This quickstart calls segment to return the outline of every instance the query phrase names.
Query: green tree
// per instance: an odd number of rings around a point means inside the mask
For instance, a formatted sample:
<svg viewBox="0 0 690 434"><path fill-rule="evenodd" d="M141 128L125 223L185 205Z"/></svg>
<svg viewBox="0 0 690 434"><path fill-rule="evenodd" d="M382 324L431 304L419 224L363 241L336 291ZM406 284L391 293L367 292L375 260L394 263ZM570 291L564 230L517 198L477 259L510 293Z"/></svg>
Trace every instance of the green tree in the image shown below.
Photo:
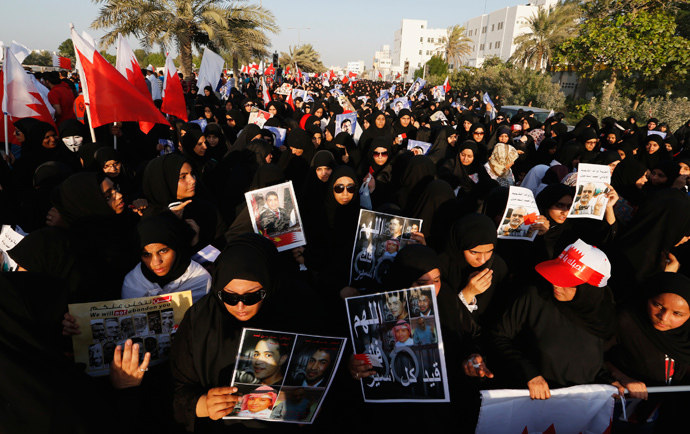
<svg viewBox="0 0 690 434"><path fill-rule="evenodd" d="M547 9L541 8L531 17L527 19L527 24L522 26L527 28L527 32L515 38L514 42L516 49L510 60L515 63L535 69L539 69L543 72L550 67L551 59L556 49L577 30L577 24L574 18L578 11L576 4L570 4L558 5L550 14Z"/></svg>
<svg viewBox="0 0 690 434"><path fill-rule="evenodd" d="M282 67L291 66L293 69L295 62L303 72L318 73L327 71L320 59L320 54L315 50L311 44L303 44L295 48L289 45L289 53L281 52L279 60Z"/></svg>
<svg viewBox="0 0 690 434"><path fill-rule="evenodd" d="M472 52L472 48L473 40L466 36L466 32L465 27L456 24L447 28L447 35L440 40L437 44L437 49L441 52L446 63L451 64L456 68L460 65L463 59L469 56Z"/></svg>
<svg viewBox="0 0 690 434"><path fill-rule="evenodd" d="M52 56L50 52L46 50L33 50L29 56L28 55L22 63L28 65L47 66L53 66L52 60Z"/></svg>
<svg viewBox="0 0 690 434"><path fill-rule="evenodd" d="M156 43L167 49L174 47L180 52L180 71L186 77L191 78L194 46L199 52L204 46L220 53L226 51L231 53L234 59L267 49L271 44L265 32L275 33L278 29L272 13L260 6L248 4L242 1L212 0L92 0L96 3L102 4L99 14L92 24L93 29L112 29L103 36L102 42L106 48L115 43L119 34L137 37L144 48L150 48ZM238 66L238 61L234 60L234 65Z"/></svg>
<svg viewBox="0 0 690 434"><path fill-rule="evenodd" d="M74 66L75 65L76 59L73 42L70 38L63 41L59 46L57 52L59 56L70 58Z"/></svg>
<svg viewBox="0 0 690 434"><path fill-rule="evenodd" d="M567 40L559 48L559 61L563 64L569 63L577 66L579 73L586 78L591 78L598 74L606 74L607 78L602 98L604 101L611 97L619 79L626 80L628 85L632 83L639 92L635 97L636 101L642 99L648 89L658 86L659 80L680 81L688 77L688 63L690 59L690 41L675 34L676 26L674 17L661 7L654 9L619 9L615 15L600 15L600 5L596 1L584 6L585 16L590 17L580 26L579 35L575 38ZM639 1L631 0L626 3L634 6Z"/></svg>
<svg viewBox="0 0 690 434"><path fill-rule="evenodd" d="M426 77L439 77L443 76L445 79L445 75L448 73L449 65L444 60L441 54L432 56L430 60L426 62ZM416 70L415 69L414 78L422 78L423 74L423 68L420 68Z"/></svg>
<svg viewBox="0 0 690 434"><path fill-rule="evenodd" d="M104 50L100 50L100 54L111 64L114 66L116 63L116 56L108 53Z"/></svg>

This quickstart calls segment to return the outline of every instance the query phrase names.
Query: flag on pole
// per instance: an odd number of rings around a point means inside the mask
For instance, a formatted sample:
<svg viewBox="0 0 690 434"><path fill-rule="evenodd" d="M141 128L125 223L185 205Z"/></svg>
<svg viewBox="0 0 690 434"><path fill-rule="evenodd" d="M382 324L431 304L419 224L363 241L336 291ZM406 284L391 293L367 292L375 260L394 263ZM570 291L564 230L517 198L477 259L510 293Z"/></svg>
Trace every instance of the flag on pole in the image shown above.
<svg viewBox="0 0 690 434"><path fill-rule="evenodd" d="M295 62L296 77L298 78L298 82L301 83L302 83L302 77L303 79L302 73L297 64Z"/></svg>
<svg viewBox="0 0 690 434"><path fill-rule="evenodd" d="M220 80L221 73L223 72L224 61L222 57L205 47L197 80L197 87L202 95L204 86L211 86L214 90Z"/></svg>
<svg viewBox="0 0 690 434"><path fill-rule="evenodd" d="M264 77L262 75L261 79L262 89L262 96L265 108L271 101L271 99L269 95L268 88L265 81Z"/></svg>
<svg viewBox="0 0 690 434"><path fill-rule="evenodd" d="M128 42L120 33L118 36L116 68L127 80L131 84L146 98L152 98L152 95L149 91L144 77L141 71L141 67ZM149 122L139 122L140 130L146 134L154 127L155 123Z"/></svg>
<svg viewBox="0 0 690 434"><path fill-rule="evenodd" d="M270 64L269 64L268 68L265 69L264 74L268 76L275 75L275 68L274 68L272 63Z"/></svg>
<svg viewBox="0 0 690 434"><path fill-rule="evenodd" d="M78 61L84 92L85 104L90 108L90 120L93 128L110 123L131 121L169 124L153 103L149 97L145 96L137 89L89 43L79 35L70 23L72 39Z"/></svg>
<svg viewBox="0 0 690 434"><path fill-rule="evenodd" d="M290 105L294 112L295 108L293 97L293 93L294 92L290 91L286 99L286 103Z"/></svg>
<svg viewBox="0 0 690 434"><path fill-rule="evenodd" d="M451 89L451 87L449 83L449 79L448 76L447 76L443 84L443 88L445 93L448 93Z"/></svg>
<svg viewBox="0 0 690 434"><path fill-rule="evenodd" d="M171 54L167 54L164 75L164 83L162 95L162 102L161 111L174 116L187 122L188 120L186 105L182 84L178 75Z"/></svg>
<svg viewBox="0 0 690 434"><path fill-rule="evenodd" d="M72 63L70 59L65 57L58 56L55 52L52 52L52 65L53 67L57 67L62 69L71 70L72 68Z"/></svg>
<svg viewBox="0 0 690 434"><path fill-rule="evenodd" d="M27 47L13 40L8 50L12 54L16 57L20 64L31 54L31 50Z"/></svg>
<svg viewBox="0 0 690 434"><path fill-rule="evenodd" d="M336 78L336 75L332 69L329 72L329 80L334 80L332 79Z"/></svg>

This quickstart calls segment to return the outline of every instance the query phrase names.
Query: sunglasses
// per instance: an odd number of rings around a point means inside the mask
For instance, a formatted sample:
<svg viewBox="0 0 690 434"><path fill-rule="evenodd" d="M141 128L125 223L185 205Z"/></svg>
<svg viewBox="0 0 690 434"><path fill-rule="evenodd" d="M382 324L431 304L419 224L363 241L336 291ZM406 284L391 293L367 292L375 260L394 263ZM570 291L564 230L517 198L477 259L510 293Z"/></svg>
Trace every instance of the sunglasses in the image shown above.
<svg viewBox="0 0 690 434"><path fill-rule="evenodd" d="M387 157L388 155L388 151L379 152L375 151L373 152L373 156L377 157L378 156L383 157Z"/></svg>
<svg viewBox="0 0 690 434"><path fill-rule="evenodd" d="M218 296L221 301L229 305L234 306L241 302L246 306L251 306L256 304L263 300L266 296L266 291L262 289L258 291L242 295L235 294L226 292L227 291L222 290L218 292Z"/></svg>
<svg viewBox="0 0 690 434"><path fill-rule="evenodd" d="M505 119L506 118L501 117L497 117L499 118L495 118L499 121L501 121Z"/></svg>
<svg viewBox="0 0 690 434"><path fill-rule="evenodd" d="M486 133L482 132L476 132L476 131L472 133L475 135L483 135Z"/></svg>
<svg viewBox="0 0 690 434"><path fill-rule="evenodd" d="M356 192L357 191L357 187L353 184L352 184L345 186L341 184L338 184L333 187L333 191L338 194L339 194L343 193L347 188L347 192L352 194Z"/></svg>
<svg viewBox="0 0 690 434"><path fill-rule="evenodd" d="M250 103L246 104L245 103L245 107L250 107L255 105L251 103Z"/></svg>

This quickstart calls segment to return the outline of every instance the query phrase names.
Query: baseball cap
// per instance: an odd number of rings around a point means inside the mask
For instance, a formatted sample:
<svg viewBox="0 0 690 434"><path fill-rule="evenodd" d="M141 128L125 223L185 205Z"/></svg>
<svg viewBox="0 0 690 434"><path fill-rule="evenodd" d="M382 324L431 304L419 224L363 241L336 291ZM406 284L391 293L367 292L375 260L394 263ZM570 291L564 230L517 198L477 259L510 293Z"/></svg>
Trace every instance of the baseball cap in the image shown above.
<svg viewBox="0 0 690 434"><path fill-rule="evenodd" d="M579 240L569 246L555 259L540 263L535 267L536 271L554 285L562 287L574 287L586 283L598 287L605 287L611 274L611 265L605 253L597 248Z"/></svg>

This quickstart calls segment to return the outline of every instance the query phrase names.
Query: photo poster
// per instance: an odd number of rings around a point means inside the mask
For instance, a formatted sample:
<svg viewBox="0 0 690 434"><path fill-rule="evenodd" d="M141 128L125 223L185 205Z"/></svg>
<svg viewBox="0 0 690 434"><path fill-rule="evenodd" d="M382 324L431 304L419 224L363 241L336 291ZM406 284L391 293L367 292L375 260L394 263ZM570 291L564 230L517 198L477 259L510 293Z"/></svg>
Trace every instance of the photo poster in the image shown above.
<svg viewBox="0 0 690 434"><path fill-rule="evenodd" d="M372 365L377 374L360 380L364 402L450 402L449 392L440 323L437 315L438 309L434 285L347 298L346 303L355 358L367 361Z"/></svg>
<svg viewBox="0 0 690 434"><path fill-rule="evenodd" d="M350 278L350 285L356 288L365 288L370 287L371 279L381 285L384 277L390 268L397 253L409 243L415 243L411 239L412 233L421 231L422 225L422 220L403 217L361 209L360 212L358 226L353 251Z"/></svg>
<svg viewBox="0 0 690 434"><path fill-rule="evenodd" d="M417 78L413 84L412 84L408 90L408 91L405 96L410 97L415 95L419 93L424 87L427 81L420 78Z"/></svg>
<svg viewBox="0 0 690 434"><path fill-rule="evenodd" d="M195 120L189 121L189 123L198 124L200 127L202 132L204 132L208 122L206 119L197 119L199 120Z"/></svg>
<svg viewBox="0 0 690 434"><path fill-rule="evenodd" d="M410 109L411 105L409 99L406 97L398 97L400 98L395 98L391 104L391 109L392 107L396 115L398 115L399 111L405 108Z"/></svg>
<svg viewBox="0 0 690 434"><path fill-rule="evenodd" d="M300 89L294 89L292 90L292 94L293 102L296 98L301 97L303 101L305 101L308 95L306 90Z"/></svg>
<svg viewBox="0 0 690 434"><path fill-rule="evenodd" d="M356 98L364 103L362 104L366 104L367 100L368 102L369 97L367 96L359 96Z"/></svg>
<svg viewBox="0 0 690 434"><path fill-rule="evenodd" d="M346 132L352 136L354 136L356 132L357 128L357 115L354 111L353 113L341 114L336 115L336 124L335 133L336 137L340 132Z"/></svg>
<svg viewBox="0 0 690 434"><path fill-rule="evenodd" d="M304 231L292 182L288 182L247 192L245 196L253 227L255 232L268 238L275 244L279 252L301 246L306 245Z"/></svg>
<svg viewBox="0 0 690 434"><path fill-rule="evenodd" d="M1 272L16 271L19 265L6 253L16 246L25 236L16 231L9 225L3 225L0 231L0 250L2 254L2 263Z"/></svg>
<svg viewBox="0 0 690 434"><path fill-rule="evenodd" d="M74 350L75 362L87 364L86 373L92 376L108 376L115 348L122 345L129 339L140 345L139 357L142 362L146 352L151 352L150 366L166 361L169 356L171 343L187 309L192 305L192 291L178 292L147 297L75 304L68 305L69 313L76 318L81 333L72 337Z"/></svg>
<svg viewBox="0 0 690 434"><path fill-rule="evenodd" d="M292 85L288 83L284 83L277 89L276 89L274 93L284 95L289 95L292 91Z"/></svg>
<svg viewBox="0 0 690 434"><path fill-rule="evenodd" d="M448 125L449 124L448 120L445 115L442 111L438 110L431 115L430 118L431 121L440 122L444 125Z"/></svg>
<svg viewBox="0 0 690 434"><path fill-rule="evenodd" d="M394 86L393 84L389 90L389 93L392 95L396 94L395 93L396 87L395 83Z"/></svg>
<svg viewBox="0 0 690 434"><path fill-rule="evenodd" d="M445 101L445 91L444 87L441 84L440 86L436 86L432 88L432 94L434 101L439 102L441 102Z"/></svg>
<svg viewBox="0 0 690 434"><path fill-rule="evenodd" d="M264 128L270 131L274 134L274 147L279 148L285 144L287 130L282 128L269 126L264 126Z"/></svg>
<svg viewBox="0 0 690 434"><path fill-rule="evenodd" d="M344 110L352 112L356 111L346 96L342 95L338 95L340 96L337 96L337 100L340 105L343 109Z"/></svg>
<svg viewBox="0 0 690 434"><path fill-rule="evenodd" d="M341 89L337 88L335 89L334 89L330 92L334 95L332 96L345 96Z"/></svg>
<svg viewBox="0 0 690 434"><path fill-rule="evenodd" d="M497 232L498 238L513 239L534 240L538 231L531 229L531 225L535 223L540 213L532 191L526 188L522 187L511 186L509 190L509 196L505 211Z"/></svg>
<svg viewBox="0 0 690 434"><path fill-rule="evenodd" d="M407 149L411 151L416 155L425 155L433 144L425 142L414 140L408 140Z"/></svg>
<svg viewBox="0 0 690 434"><path fill-rule="evenodd" d="M261 419L266 421L312 424L328 391L340 363L347 339L338 337L329 337L250 329L244 328L231 384L237 388L242 397L233 410L225 419Z"/></svg>
<svg viewBox="0 0 690 434"><path fill-rule="evenodd" d="M164 155L173 153L175 150L175 146L173 141L168 139L159 139L159 144L161 144L163 148L159 151L160 155Z"/></svg>
<svg viewBox="0 0 690 434"><path fill-rule="evenodd" d="M604 217L608 200L606 196L609 191L609 187L605 184L611 184L611 173L608 165L591 164L581 163L578 167L576 189L576 193L567 218L587 218L600 220Z"/></svg>
<svg viewBox="0 0 690 434"><path fill-rule="evenodd" d="M262 128L267 120L273 116L268 112L260 109L255 106L253 106L250 113L248 121L249 124L255 124Z"/></svg>
<svg viewBox="0 0 690 434"><path fill-rule="evenodd" d="M385 102L386 102L390 100L390 94L388 90L382 89L380 92L379 100Z"/></svg>

